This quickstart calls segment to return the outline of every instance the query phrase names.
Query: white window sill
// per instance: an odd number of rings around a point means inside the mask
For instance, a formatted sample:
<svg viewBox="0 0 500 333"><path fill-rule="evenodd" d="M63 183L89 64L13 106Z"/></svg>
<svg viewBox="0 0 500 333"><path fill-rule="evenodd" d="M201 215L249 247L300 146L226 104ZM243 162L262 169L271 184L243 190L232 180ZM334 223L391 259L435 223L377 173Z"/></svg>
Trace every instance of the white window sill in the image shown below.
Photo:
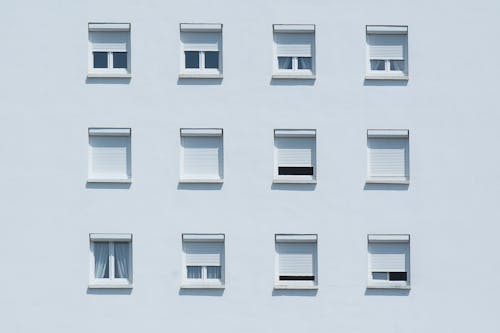
<svg viewBox="0 0 500 333"><path fill-rule="evenodd" d="M87 183L119 183L128 184L132 183L132 179L131 178L123 179L98 179L90 178L92 179L87 179Z"/></svg>
<svg viewBox="0 0 500 333"><path fill-rule="evenodd" d="M366 182L366 184L389 184L404 185L408 185L410 184L409 180L388 179L387 179L367 179Z"/></svg>
<svg viewBox="0 0 500 333"><path fill-rule="evenodd" d="M188 183L186 184L192 183L211 184L221 184L223 183L223 179L212 179L194 178L181 178L179 181L179 183Z"/></svg>
<svg viewBox="0 0 500 333"><path fill-rule="evenodd" d="M275 290L317 290L320 288L316 285L312 285L308 286L306 285L282 284L277 284L273 286Z"/></svg>
<svg viewBox="0 0 500 333"><path fill-rule="evenodd" d="M130 78L133 76L129 73L88 73L87 76L87 78Z"/></svg>
<svg viewBox="0 0 500 333"><path fill-rule="evenodd" d="M179 75L179 79L222 79L224 75L220 74L202 73L180 73Z"/></svg>
<svg viewBox="0 0 500 333"><path fill-rule="evenodd" d="M276 184L317 184L317 180L315 179L299 179L287 178L283 178L281 179L273 179L273 183Z"/></svg>
<svg viewBox="0 0 500 333"><path fill-rule="evenodd" d="M408 81L409 79L408 75L381 75L371 74L367 74L365 77L366 80L385 80L404 81Z"/></svg>
<svg viewBox="0 0 500 333"><path fill-rule="evenodd" d="M411 288L411 286L410 285L406 285L389 283L370 283L367 285L367 289L393 289L406 290L410 290Z"/></svg>
<svg viewBox="0 0 500 333"><path fill-rule="evenodd" d="M88 288L91 289L132 289L134 284L130 283L114 283L110 282L106 283L102 282L104 283L89 283Z"/></svg>
<svg viewBox="0 0 500 333"><path fill-rule="evenodd" d="M308 80L314 80L316 79L316 75L312 74L308 74L288 73L290 74L284 73L276 73L272 75L272 79L289 79Z"/></svg>
<svg viewBox="0 0 500 333"><path fill-rule="evenodd" d="M206 284L183 284L179 287L182 289L220 289L225 289L225 285Z"/></svg>

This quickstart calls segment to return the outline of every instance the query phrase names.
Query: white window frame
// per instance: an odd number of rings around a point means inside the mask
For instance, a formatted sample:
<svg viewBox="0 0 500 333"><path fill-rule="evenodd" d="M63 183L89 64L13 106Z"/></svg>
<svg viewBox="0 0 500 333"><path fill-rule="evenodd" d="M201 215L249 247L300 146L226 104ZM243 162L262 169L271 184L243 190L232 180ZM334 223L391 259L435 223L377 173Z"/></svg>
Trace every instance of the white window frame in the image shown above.
<svg viewBox="0 0 500 333"><path fill-rule="evenodd" d="M367 132L367 173L366 184L393 184L408 185L410 182L410 150L409 129L368 129ZM384 177L384 178L373 177L370 173L370 149L368 144L368 140L377 138L394 139L407 139L405 163L406 176L405 179Z"/></svg>
<svg viewBox="0 0 500 333"><path fill-rule="evenodd" d="M224 137L222 128L180 128L180 162L179 166L180 170L179 181L181 183L194 183L217 184L222 184L224 181ZM203 137L220 137L221 144L220 148L221 150L220 159L218 160L219 166L219 176L212 178L207 178L199 176L195 177L190 177L184 176L184 154L183 137L190 137L188 136Z"/></svg>
<svg viewBox="0 0 500 333"><path fill-rule="evenodd" d="M313 290L318 289L318 234L275 234L275 257L274 264L275 268L274 289L292 289L307 290L311 289ZM314 281L282 281L279 279L280 273L278 243L290 243L294 244L313 243L315 244L315 251L313 260L314 272Z"/></svg>
<svg viewBox="0 0 500 333"><path fill-rule="evenodd" d="M89 141L88 146L88 176L87 183L117 183L130 184L132 181L131 173L132 175L132 164L131 157L132 153L131 132L131 128L94 128L88 128ZM130 142L130 151L128 152L127 159L128 177L124 178L98 178L94 175L91 174L93 160L93 154L92 147L90 143L91 136L113 136L128 137Z"/></svg>
<svg viewBox="0 0 500 333"><path fill-rule="evenodd" d="M223 25L219 23L181 23L180 26L181 42L180 51L180 69L179 78L184 79L182 78L219 79L223 79L223 40L222 29ZM185 44L182 40L182 33L215 33L219 34L219 47L218 51L219 57L219 64L218 68L205 68L205 52L211 51L213 50L205 50L201 48L196 51L189 49L188 44ZM198 52L200 68L185 68L185 51L189 51Z"/></svg>
<svg viewBox="0 0 500 333"><path fill-rule="evenodd" d="M88 41L88 71L87 78L131 78L131 54L130 39L131 23L96 23L92 22L88 24L89 43ZM127 68L113 68L113 52L118 52L111 50L100 50L97 52L107 52L108 58L108 68L94 68L94 64L93 53L96 49L91 39L91 34L101 32L105 33L122 32L128 32L129 35L125 51L127 54Z"/></svg>
<svg viewBox="0 0 500 333"><path fill-rule="evenodd" d="M275 129L274 132L273 144L274 154L274 170L273 183L278 184L282 183L287 184L317 184L317 133L316 129ZM279 150L276 144L276 138L314 138L314 148L312 152L313 158L312 164L313 170L313 175L279 175L279 167L278 162Z"/></svg>
<svg viewBox="0 0 500 333"><path fill-rule="evenodd" d="M225 234L219 233L213 234L182 233L182 270L181 289L225 289L225 248ZM209 242L213 242L222 243L222 251L220 260L221 268L221 276L220 280L214 279L206 279L206 266L202 266L202 278L194 280L187 278L187 264L185 248L185 242L200 242L204 243Z"/></svg>
<svg viewBox="0 0 500 333"><path fill-rule="evenodd" d="M372 261L370 252L367 247L368 259L368 272L367 289L402 289L406 290L411 289L411 285L410 281L411 275L411 262L410 255L411 251L410 234L369 234L367 238L367 244L369 247L370 243L388 243L392 244L397 243L402 243L407 244L408 249L406 257L406 267L407 281L399 281L379 280L373 279L372 273L371 263Z"/></svg>
<svg viewBox="0 0 500 333"><path fill-rule="evenodd" d="M128 233L89 233L90 245L90 267L88 288L93 289L114 289L119 288L128 289L133 288L133 257L132 234ZM115 267L114 262L114 246L111 245L115 242L125 242L129 243L129 270L128 274L129 278L114 278L114 271ZM95 267L94 246L95 242L108 243L109 247L109 278L95 278Z"/></svg>
<svg viewBox="0 0 500 333"><path fill-rule="evenodd" d="M365 80L395 80L406 81L409 79L408 70L408 26L382 25L366 25L366 73ZM379 35L402 35L406 36L406 42L404 46L403 56L404 60L404 71L394 71L390 70L390 59L385 59L385 71L371 70L370 45L369 39L370 41L371 36L376 36Z"/></svg>
<svg viewBox="0 0 500 333"><path fill-rule="evenodd" d="M273 24L273 66L272 79L295 79L312 80L316 79L316 65L315 28L315 24ZM298 58L301 56L291 56L292 60L292 69L280 69L279 67L277 47L276 36L278 34L312 34L313 43L312 41L311 61L312 63L311 69L298 69Z"/></svg>

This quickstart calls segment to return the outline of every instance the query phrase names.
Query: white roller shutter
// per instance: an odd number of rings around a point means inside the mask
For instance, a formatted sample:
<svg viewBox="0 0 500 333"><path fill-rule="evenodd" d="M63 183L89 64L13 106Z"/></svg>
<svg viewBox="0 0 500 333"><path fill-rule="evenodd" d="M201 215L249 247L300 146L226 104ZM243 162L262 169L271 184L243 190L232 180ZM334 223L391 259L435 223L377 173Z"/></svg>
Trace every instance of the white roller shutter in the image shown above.
<svg viewBox="0 0 500 333"><path fill-rule="evenodd" d="M409 175L408 168L409 163L408 152L408 137L368 137L368 177L375 179L388 179L407 180Z"/></svg>
<svg viewBox="0 0 500 333"><path fill-rule="evenodd" d="M370 242L369 245L370 263L372 272L408 272L409 260L408 256L409 252L409 243L374 243Z"/></svg>
<svg viewBox="0 0 500 333"><path fill-rule="evenodd" d="M90 159L89 174L89 178L96 179L126 179L130 178L130 135L124 136L115 135L111 136L101 135L90 135L89 138Z"/></svg>
<svg viewBox="0 0 500 333"><path fill-rule="evenodd" d="M275 32L274 35L276 47L276 56L295 57L312 57L314 44L314 33L291 33Z"/></svg>
<svg viewBox="0 0 500 333"><path fill-rule="evenodd" d="M275 137L275 143L277 151L277 161L278 167L290 166L291 167L309 167L314 166L315 154L315 137Z"/></svg>
<svg viewBox="0 0 500 333"><path fill-rule="evenodd" d="M388 34L370 34L367 36L369 51L369 59L386 60L404 60L406 51L407 43L407 35L395 34L394 35Z"/></svg>
<svg viewBox="0 0 500 333"><path fill-rule="evenodd" d="M300 243L278 242L276 246L277 246L279 261L279 276L315 276L315 264L316 242L304 243Z"/></svg>
<svg viewBox="0 0 500 333"><path fill-rule="evenodd" d="M128 46L130 39L130 31L90 31L89 36L92 47L92 51L105 52L127 52Z"/></svg>
<svg viewBox="0 0 500 333"><path fill-rule="evenodd" d="M222 266L224 247L224 242L207 242L189 241L185 241L183 245L185 253L186 266Z"/></svg>
<svg viewBox="0 0 500 333"><path fill-rule="evenodd" d="M187 136L181 134L182 155L181 178L192 179L198 178L203 179L222 179L222 171L223 147L222 136L201 136L203 135Z"/></svg>
<svg viewBox="0 0 500 333"><path fill-rule="evenodd" d="M221 32L181 32L181 41L183 45L183 49L186 51L220 51L222 42L222 36Z"/></svg>

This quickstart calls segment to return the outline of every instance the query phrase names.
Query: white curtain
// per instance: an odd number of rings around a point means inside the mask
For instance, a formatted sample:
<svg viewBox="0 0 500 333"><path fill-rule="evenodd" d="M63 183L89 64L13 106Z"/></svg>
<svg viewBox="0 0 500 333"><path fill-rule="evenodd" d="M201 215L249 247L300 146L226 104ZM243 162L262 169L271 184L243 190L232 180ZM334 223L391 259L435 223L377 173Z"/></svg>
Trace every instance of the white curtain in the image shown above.
<svg viewBox="0 0 500 333"><path fill-rule="evenodd" d="M278 57L279 69L292 69L292 57Z"/></svg>
<svg viewBox="0 0 500 333"><path fill-rule="evenodd" d="M221 267L219 266L208 266L207 269L207 278L210 279L221 279Z"/></svg>
<svg viewBox="0 0 500 333"><path fill-rule="evenodd" d="M371 70L385 70L385 60L370 60L371 66Z"/></svg>
<svg viewBox="0 0 500 333"><path fill-rule="evenodd" d="M391 60L390 63L391 71L404 71L404 60Z"/></svg>
<svg viewBox="0 0 500 333"><path fill-rule="evenodd" d="M114 242L115 265L115 278L128 278L129 274L129 249L130 247L128 242Z"/></svg>
<svg viewBox="0 0 500 333"><path fill-rule="evenodd" d="M299 57L298 60L298 69L312 69L312 57Z"/></svg>
<svg viewBox="0 0 500 333"><path fill-rule="evenodd" d="M109 243L105 242L95 242L94 245L95 270L95 278L109 278L109 264L108 266L109 258Z"/></svg>
<svg viewBox="0 0 500 333"><path fill-rule="evenodd" d="M187 278L190 279L201 279L202 277L202 273L201 266L187 266Z"/></svg>

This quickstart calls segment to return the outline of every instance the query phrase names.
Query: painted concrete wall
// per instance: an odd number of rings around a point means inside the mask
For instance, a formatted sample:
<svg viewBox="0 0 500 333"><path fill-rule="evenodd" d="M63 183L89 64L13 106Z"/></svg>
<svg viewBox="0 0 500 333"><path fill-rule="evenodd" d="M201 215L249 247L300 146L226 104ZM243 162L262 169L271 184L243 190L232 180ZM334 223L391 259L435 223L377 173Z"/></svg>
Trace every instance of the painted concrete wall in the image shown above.
<svg viewBox="0 0 500 333"><path fill-rule="evenodd" d="M0 217L3 235L0 247L2 296L0 302L1 332L87 332L91 331L144 332L402 332L497 332L500 326L497 304L500 293L497 237L498 231L500 183L496 176L500 161L498 121L498 17L500 2L492 0L468 1L344 1L191 1L46 1L4 1L0 15L2 29L0 107L2 172ZM224 127L225 182L220 189L178 185L179 127ZM86 187L88 126L132 127L132 186L128 187ZM317 80L311 85L271 82L272 23L316 23ZM210 291L180 292L181 232L221 232L226 234L226 290L221 293ZM134 288L131 292L87 291L89 264L88 234L92 232L132 232L134 239ZM132 26L132 80L126 84L111 80L86 82L88 21L130 22ZM179 82L179 22L223 22L224 78L220 85L201 81ZM274 233L318 233L319 292L273 292ZM408 293L366 291L367 253L366 235L370 233L411 233L412 290ZM365 84L365 24L403 24L409 26L409 84ZM409 128L411 181L409 188L366 187L366 128ZM272 186L273 128L317 128L318 186Z"/></svg>

